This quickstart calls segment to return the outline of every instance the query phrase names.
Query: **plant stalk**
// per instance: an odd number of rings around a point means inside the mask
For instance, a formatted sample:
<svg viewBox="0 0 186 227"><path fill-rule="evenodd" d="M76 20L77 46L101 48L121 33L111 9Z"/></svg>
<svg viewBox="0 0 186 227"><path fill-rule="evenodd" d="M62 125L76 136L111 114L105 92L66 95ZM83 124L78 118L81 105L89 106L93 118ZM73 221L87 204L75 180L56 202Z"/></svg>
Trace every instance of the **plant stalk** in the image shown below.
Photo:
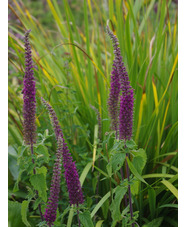
<svg viewBox="0 0 186 227"><path fill-rule="evenodd" d="M79 217L79 208L77 204L77 216L78 222L78 226L81 227L81 225Z"/></svg>
<svg viewBox="0 0 186 227"><path fill-rule="evenodd" d="M33 148L33 144L31 141L31 151L32 159L32 163L35 164L35 162L33 156L34 155ZM44 221L43 215L41 211L41 204L39 204L38 207L40 214L41 220ZM35 167L34 165L33 173L35 176L36 172ZM36 195L38 198L38 192L36 189Z"/></svg>
<svg viewBox="0 0 186 227"><path fill-rule="evenodd" d="M130 184L128 184L128 189L129 201L129 205L130 209L131 221L133 218L133 213L132 200L131 191ZM130 174L128 164L126 160L126 170L128 182L130 182ZM132 223L132 227L135 227L134 223ZM129 154L127 154L126 155L129 159Z"/></svg>

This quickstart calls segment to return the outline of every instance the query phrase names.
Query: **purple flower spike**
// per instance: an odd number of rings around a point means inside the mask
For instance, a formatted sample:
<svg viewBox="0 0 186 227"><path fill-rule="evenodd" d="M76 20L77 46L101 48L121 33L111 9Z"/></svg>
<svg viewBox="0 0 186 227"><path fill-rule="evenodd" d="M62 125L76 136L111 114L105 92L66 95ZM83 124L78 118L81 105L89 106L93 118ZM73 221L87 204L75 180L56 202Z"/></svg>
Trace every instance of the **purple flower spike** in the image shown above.
<svg viewBox="0 0 186 227"><path fill-rule="evenodd" d="M45 99L41 97L41 99L45 106L48 110L51 122L52 122L52 125L55 133L56 139L57 140L59 136L60 135L61 135L63 142L64 142L62 130L61 130L58 119L54 110L49 103L44 100Z"/></svg>
<svg viewBox="0 0 186 227"><path fill-rule="evenodd" d="M36 139L36 131L35 118L36 108L36 104L35 93L36 95L35 84L34 73L32 69L33 67L31 48L29 40L29 34L31 30L27 30L25 34L25 74L23 82L24 86L23 91L23 101L24 99L23 108L23 116L24 120L23 124L24 130L24 139L26 143L27 144L31 144L35 143Z"/></svg>
<svg viewBox="0 0 186 227"><path fill-rule="evenodd" d="M113 69L111 77L111 85L110 94L108 102L109 106L109 110L112 122L113 128L116 132L116 138L117 136L117 130L118 114L119 116L119 138L122 139L126 140L130 140L132 136L133 117L134 97L134 92L132 87L131 87L129 79L128 74L124 65L119 45L119 42L117 38L110 29L107 23L107 27L106 29L109 36L112 41L113 45L115 58L113 64ZM118 111L119 107L118 109L119 96L121 90L120 105L120 110ZM119 114L117 113L120 112Z"/></svg>
<svg viewBox="0 0 186 227"><path fill-rule="evenodd" d="M79 180L79 176L77 171L75 163L72 158L69 150L66 143L65 143L62 131L60 127L58 119L55 112L48 102L47 102L42 98L41 98L44 104L48 110L49 111L50 119L51 119L54 130L56 137L57 141L60 136L62 138L63 146L62 150L63 164L65 172L66 173L64 173L67 185L67 187L69 194L70 204L73 205L83 204L84 201L83 196L81 185Z"/></svg>
<svg viewBox="0 0 186 227"><path fill-rule="evenodd" d="M69 194L70 204L73 205L83 204L84 202L82 190L81 185L79 180L79 176L76 167L75 162L73 162L71 155L65 142L63 145L63 166L64 164L65 173L64 173L66 181Z"/></svg>
<svg viewBox="0 0 186 227"><path fill-rule="evenodd" d="M117 133L118 127L117 129L118 121L118 104L120 89L119 76L117 72L116 65L115 61L113 64L113 71L111 73L111 84L109 97L108 102L109 112L111 119L111 126L112 130L116 131Z"/></svg>
<svg viewBox="0 0 186 227"><path fill-rule="evenodd" d="M59 136L58 139L58 149L56 154L57 160L56 158L55 163L53 169L53 173L51 185L50 190L50 194L44 216L45 220L46 220L49 227L52 226L56 218L58 203L60 190L61 174L61 165L62 154L63 142L61 136Z"/></svg>
<svg viewBox="0 0 186 227"><path fill-rule="evenodd" d="M120 101L120 112L119 119L120 123L119 128L119 133L120 139L129 140L131 139L132 135L133 120L133 116L134 98L134 94L133 89L129 91L129 93L124 96L122 94Z"/></svg>
<svg viewBox="0 0 186 227"><path fill-rule="evenodd" d="M114 53L115 57L113 65L115 67L115 71L112 73L116 73L115 74L118 79L120 84L119 91L121 90L122 93L127 93L127 91L131 89L130 83L127 71L126 72L126 67L124 66L123 59L121 55L121 51L119 46L119 42L117 38L110 29L108 25L107 25L106 29L109 36L113 43Z"/></svg>
<svg viewBox="0 0 186 227"><path fill-rule="evenodd" d="M120 58L120 54L119 43L117 38L111 31L108 25L107 24L106 30L107 28L107 32L113 43L114 51L115 58L113 62L112 70L111 75L111 84L109 97L108 102L108 106L109 114L111 118L111 128L116 131L116 135L117 134L118 126L118 105L120 89L119 77L118 70L118 58ZM115 50L119 49L116 52Z"/></svg>

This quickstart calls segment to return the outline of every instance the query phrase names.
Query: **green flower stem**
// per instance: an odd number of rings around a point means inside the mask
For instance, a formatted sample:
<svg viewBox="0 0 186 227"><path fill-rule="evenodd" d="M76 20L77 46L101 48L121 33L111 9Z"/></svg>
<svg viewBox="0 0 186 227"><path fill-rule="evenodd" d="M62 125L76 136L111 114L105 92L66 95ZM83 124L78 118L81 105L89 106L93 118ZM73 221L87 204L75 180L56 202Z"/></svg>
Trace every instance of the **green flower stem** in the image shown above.
<svg viewBox="0 0 186 227"><path fill-rule="evenodd" d="M133 218L133 213L132 200L131 191L130 184L128 184L128 189L129 201L129 205L130 209L131 221ZM126 170L128 182L130 181L130 174L129 167L127 161L126 162ZM125 154L127 155L125 156L129 158L129 154ZM135 227L134 223L132 223L132 227Z"/></svg>
<svg viewBox="0 0 186 227"><path fill-rule="evenodd" d="M33 143L31 143L31 151L32 159L32 163L35 164L35 162L33 156L34 152L33 151ZM39 204L38 207L40 214L41 220L44 221L43 215L41 211L41 204ZM33 173L35 176L36 172L35 167L34 165ZM36 189L36 197L38 197L38 192Z"/></svg>
<svg viewBox="0 0 186 227"><path fill-rule="evenodd" d="M79 217L79 207L77 205L77 216L78 222L78 226L81 227L81 225Z"/></svg>

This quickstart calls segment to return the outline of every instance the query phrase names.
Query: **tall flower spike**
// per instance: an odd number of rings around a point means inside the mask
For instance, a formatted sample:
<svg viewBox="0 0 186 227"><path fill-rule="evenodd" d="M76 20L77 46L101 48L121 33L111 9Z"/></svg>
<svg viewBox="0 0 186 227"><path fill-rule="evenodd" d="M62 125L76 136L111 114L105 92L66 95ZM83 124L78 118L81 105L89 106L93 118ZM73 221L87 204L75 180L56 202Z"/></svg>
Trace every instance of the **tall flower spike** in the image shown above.
<svg viewBox="0 0 186 227"><path fill-rule="evenodd" d="M133 117L134 97L134 93L133 89L130 84L129 77L123 62L123 58L122 58L118 40L116 36L112 32L107 23L107 32L113 44L115 58L113 64L114 70L112 71L111 82L111 88L109 100L109 107L111 111L110 112L112 113L111 118L116 120L113 120L114 124L117 125L118 111L118 102L120 90L121 90L120 102L119 119L119 138L121 139L130 140L132 136ZM116 90L116 86L118 86L118 90ZM117 126L114 127L117 128ZM119 82L119 87L118 85Z"/></svg>
<svg viewBox="0 0 186 227"><path fill-rule="evenodd" d="M29 35L31 31L32 30L28 30L25 34L25 74L23 82L24 87L22 92L23 94L23 101L24 99L23 108L23 116L24 120L23 124L24 130L24 139L26 143L27 144L31 144L35 143L36 139L36 129L35 118L36 108L36 104L35 93L36 95L35 82L33 68L32 56L31 52L31 48L29 40Z"/></svg>
<svg viewBox="0 0 186 227"><path fill-rule="evenodd" d="M113 34L109 28L108 24L106 28L108 34L111 39L113 43L114 51L115 57L113 62L111 76L111 84L109 97L108 102L108 106L109 114L111 118L111 126L112 130L116 131L116 135L117 135L118 127L118 105L120 89L119 76L117 66L118 68L118 58L117 54L118 54L115 50L116 49L118 48L119 44L117 37L113 35Z"/></svg>
<svg viewBox="0 0 186 227"><path fill-rule="evenodd" d="M58 203L60 190L61 174L61 163L62 155L63 143L62 138L60 135L58 138L57 144L58 142L58 147L56 155L57 159L56 158L55 163L53 169L53 173L51 185L50 190L50 195L47 203L47 207L45 211L44 217L49 227L52 226L56 218Z"/></svg>
<svg viewBox="0 0 186 227"><path fill-rule="evenodd" d="M132 86L131 88L130 83L127 71L126 72L126 67L124 66L123 59L121 55L121 51L119 46L119 42L117 38L110 29L108 23L109 22L108 20L106 29L109 36L112 41L113 45L115 58L113 66L114 65L117 73L117 77L119 77L120 89L122 93L127 93L128 91L128 90L132 89Z"/></svg>
<svg viewBox="0 0 186 227"><path fill-rule="evenodd" d="M62 131L60 127L58 119L55 112L48 102L47 102L42 98L41 98L44 104L48 110L49 112L50 118L52 122L53 127L56 137L57 141L59 136L61 136L63 143L62 153L64 170L65 170L65 173L64 173L67 185L67 187L69 195L70 204L73 205L83 204L84 201L83 196L81 185L79 179L79 177L75 163L74 161L73 163L72 157L66 143L65 143Z"/></svg>

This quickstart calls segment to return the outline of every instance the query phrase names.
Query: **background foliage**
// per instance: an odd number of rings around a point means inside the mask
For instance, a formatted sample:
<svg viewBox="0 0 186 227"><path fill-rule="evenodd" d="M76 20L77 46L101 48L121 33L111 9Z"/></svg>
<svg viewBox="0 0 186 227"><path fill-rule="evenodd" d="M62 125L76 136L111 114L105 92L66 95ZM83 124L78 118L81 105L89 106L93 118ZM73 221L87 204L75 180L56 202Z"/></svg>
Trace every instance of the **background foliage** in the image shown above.
<svg viewBox="0 0 186 227"><path fill-rule="evenodd" d="M91 212L91 217L98 226L109 226L110 221L109 200L109 176L104 158L101 159L101 166L95 159L98 154L107 158L107 150L104 143L98 144L102 141L110 141L107 134L110 123L107 110L107 101L109 90L111 66L114 56L110 41L105 32L106 23L107 19L111 19L120 43L121 51L132 85L135 90L135 105L133 138L140 148L146 151L147 161L142 173L142 177L150 186L140 183L135 187L134 198L134 209L139 211L138 224L146 226L177 226L177 170L178 102L178 74L177 65L178 59L177 18L177 2L169 0L149 1L120 0L98 1L94 0L74 1L61 0L25 1L11 0L9 6L9 119L9 226L24 226L23 216L20 215L21 203L26 197L30 186L26 179L26 173L21 173L18 165L23 153L20 149L23 134L22 121L22 84L24 73L24 48L23 37L25 29L32 29L31 40L35 68L34 68L37 90L37 132L43 134L38 137L41 146L36 153L43 153L46 159L54 156L56 147L48 116L39 99L42 96L51 103L57 114L69 147L80 173L87 206ZM59 208L63 213L68 205L68 201L63 185L63 180L61 189L63 193ZM101 115L102 131L98 136L96 112L91 108L90 104L98 109ZM34 226L35 218L33 208L29 207L28 221ZM53 162L51 158L50 163L45 160L50 174ZM70 220L70 216L67 211L64 215L64 223ZM100 175L99 191L98 196L95 188ZM105 198L105 202L97 206L102 197ZM91 167L95 161L95 169ZM50 179L46 179L49 186Z"/></svg>

